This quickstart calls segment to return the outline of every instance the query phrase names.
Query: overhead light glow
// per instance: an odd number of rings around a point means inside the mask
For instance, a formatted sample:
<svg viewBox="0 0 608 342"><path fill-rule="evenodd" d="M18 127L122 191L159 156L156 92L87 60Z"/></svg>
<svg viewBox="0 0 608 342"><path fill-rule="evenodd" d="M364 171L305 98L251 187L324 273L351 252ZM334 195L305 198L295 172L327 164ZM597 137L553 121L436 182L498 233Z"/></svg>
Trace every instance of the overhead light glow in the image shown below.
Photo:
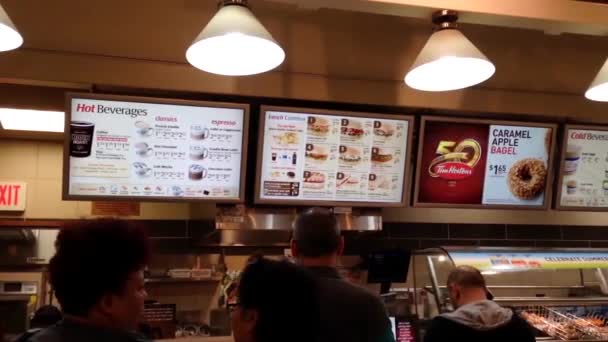
<svg viewBox="0 0 608 342"><path fill-rule="evenodd" d="M231 76L240 76L258 74L274 69L284 61L285 53L267 30L255 17L246 5L246 0L222 0L220 9L186 51L186 57L189 63L198 69L215 74Z"/></svg>
<svg viewBox="0 0 608 342"><path fill-rule="evenodd" d="M0 108L0 124L4 130L40 131L43 132L58 132L60 133L64 131L64 112L31 110L4 108Z"/></svg>
<svg viewBox="0 0 608 342"><path fill-rule="evenodd" d="M607 59L584 95L587 99L595 101L608 102L608 59Z"/></svg>
<svg viewBox="0 0 608 342"><path fill-rule="evenodd" d="M458 17L455 11L441 11L434 14L433 20L439 27L431 36L419 54L405 77L405 83L412 88L419 90L436 92L454 90L466 88L482 82L490 78L495 73L495 67L482 52L457 29L455 23Z"/></svg>
<svg viewBox="0 0 608 342"><path fill-rule="evenodd" d="M15 49L19 47L23 44L23 38L19 33L4 9L0 6L0 52L7 51Z"/></svg>

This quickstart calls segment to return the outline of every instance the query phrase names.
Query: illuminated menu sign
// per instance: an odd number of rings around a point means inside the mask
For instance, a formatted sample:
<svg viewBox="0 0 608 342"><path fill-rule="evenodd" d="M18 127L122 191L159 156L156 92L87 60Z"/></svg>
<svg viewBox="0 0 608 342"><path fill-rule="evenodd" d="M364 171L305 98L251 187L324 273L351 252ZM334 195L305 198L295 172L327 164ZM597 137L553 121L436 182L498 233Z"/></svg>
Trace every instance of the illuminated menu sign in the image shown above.
<svg viewBox="0 0 608 342"><path fill-rule="evenodd" d="M261 144L258 151L258 170L256 192L256 202L283 204L287 203L314 204L321 202L342 205L364 206L405 205L406 167L409 153L411 117L393 115L365 114L281 108L263 108L262 113L262 123L260 129Z"/></svg>
<svg viewBox="0 0 608 342"><path fill-rule="evenodd" d="M68 98L64 163L64 199L100 199L183 200L243 201L243 170L246 154L247 106L234 104L212 103L83 94L72 94Z"/></svg>
<svg viewBox="0 0 608 342"><path fill-rule="evenodd" d="M557 207L561 209L588 210L608 210L608 128L604 127L582 126L567 126L565 131L559 178L558 199Z"/></svg>
<svg viewBox="0 0 608 342"><path fill-rule="evenodd" d="M508 122L481 122L477 120L432 118L424 117L422 123L416 182L415 205L422 206L504 207L506 206L547 208L548 203L551 173L552 148L555 131L554 125L512 123Z"/></svg>

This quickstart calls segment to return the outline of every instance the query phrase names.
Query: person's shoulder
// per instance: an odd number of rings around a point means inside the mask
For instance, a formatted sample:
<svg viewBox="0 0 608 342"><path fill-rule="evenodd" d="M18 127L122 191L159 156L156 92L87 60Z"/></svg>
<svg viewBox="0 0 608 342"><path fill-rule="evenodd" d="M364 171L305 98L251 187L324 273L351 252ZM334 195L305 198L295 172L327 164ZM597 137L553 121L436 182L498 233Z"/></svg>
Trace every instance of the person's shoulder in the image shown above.
<svg viewBox="0 0 608 342"><path fill-rule="evenodd" d="M51 342L60 341L56 326L52 326L44 329L33 329L28 331L23 335L16 340L16 342Z"/></svg>

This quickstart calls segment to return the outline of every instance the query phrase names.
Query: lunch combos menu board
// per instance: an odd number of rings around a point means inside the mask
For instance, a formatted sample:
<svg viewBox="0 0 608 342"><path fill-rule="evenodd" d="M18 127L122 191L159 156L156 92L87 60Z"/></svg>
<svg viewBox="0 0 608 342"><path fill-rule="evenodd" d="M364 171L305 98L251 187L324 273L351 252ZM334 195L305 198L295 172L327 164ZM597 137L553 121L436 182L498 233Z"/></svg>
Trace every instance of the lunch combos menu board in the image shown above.
<svg viewBox="0 0 608 342"><path fill-rule="evenodd" d="M415 206L464 207L521 207L546 209L549 204L549 195L551 184L553 142L557 125L547 124L520 123L444 118L423 117L421 130L416 179Z"/></svg>
<svg viewBox="0 0 608 342"><path fill-rule="evenodd" d="M562 147L561 170L559 177L559 183L557 205L557 209L570 209L579 210L583 209L608 211L608 127L578 126L567 125L565 129L564 142Z"/></svg>
<svg viewBox="0 0 608 342"><path fill-rule="evenodd" d="M256 188L256 201L263 203L309 203L330 202L341 205L366 206L378 206L384 203L399 206L405 205L406 164L409 153L411 118L403 116L351 113L263 107L260 134L263 138L258 155L258 172Z"/></svg>
<svg viewBox="0 0 608 342"><path fill-rule="evenodd" d="M205 199L230 202L243 200L243 183L242 170L246 156L245 139L247 127L248 106L235 104L212 103L117 96L70 94L68 98L68 106L66 120L66 145L64 163L64 199L125 198L169 200L174 199Z"/></svg>

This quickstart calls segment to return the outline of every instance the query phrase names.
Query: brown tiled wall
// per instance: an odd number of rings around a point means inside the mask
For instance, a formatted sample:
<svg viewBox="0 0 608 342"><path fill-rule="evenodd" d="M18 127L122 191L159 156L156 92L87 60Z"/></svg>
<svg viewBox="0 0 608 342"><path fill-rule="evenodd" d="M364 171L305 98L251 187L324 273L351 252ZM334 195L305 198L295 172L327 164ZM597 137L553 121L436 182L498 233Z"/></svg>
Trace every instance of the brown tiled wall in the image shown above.
<svg viewBox="0 0 608 342"><path fill-rule="evenodd" d="M378 236L374 238L374 244L408 248L422 248L442 246L490 246L531 247L574 247L578 248L589 247L608 248L608 227L588 226L543 226L539 225L469 224L437 224L385 223L383 232Z"/></svg>
<svg viewBox="0 0 608 342"><path fill-rule="evenodd" d="M520 225L488 224L447 224L425 223L390 223L384 223L384 230L380 232L369 233L345 232L346 254L359 254L368 252L375 249L394 248L417 249L444 246L531 247L584 248L588 247L599 248L608 248L608 227L594 226ZM158 241L171 240L176 237L180 242L172 248L178 251L185 252L193 248L202 252L222 249L202 246L192 247L181 238L207 234L213 231L213 221L191 221L173 220L171 221L144 221L150 230L151 235ZM234 254L249 253L260 248L255 247L247 248L231 248L227 253ZM275 252L282 254L283 247L268 247L260 249L270 253Z"/></svg>

